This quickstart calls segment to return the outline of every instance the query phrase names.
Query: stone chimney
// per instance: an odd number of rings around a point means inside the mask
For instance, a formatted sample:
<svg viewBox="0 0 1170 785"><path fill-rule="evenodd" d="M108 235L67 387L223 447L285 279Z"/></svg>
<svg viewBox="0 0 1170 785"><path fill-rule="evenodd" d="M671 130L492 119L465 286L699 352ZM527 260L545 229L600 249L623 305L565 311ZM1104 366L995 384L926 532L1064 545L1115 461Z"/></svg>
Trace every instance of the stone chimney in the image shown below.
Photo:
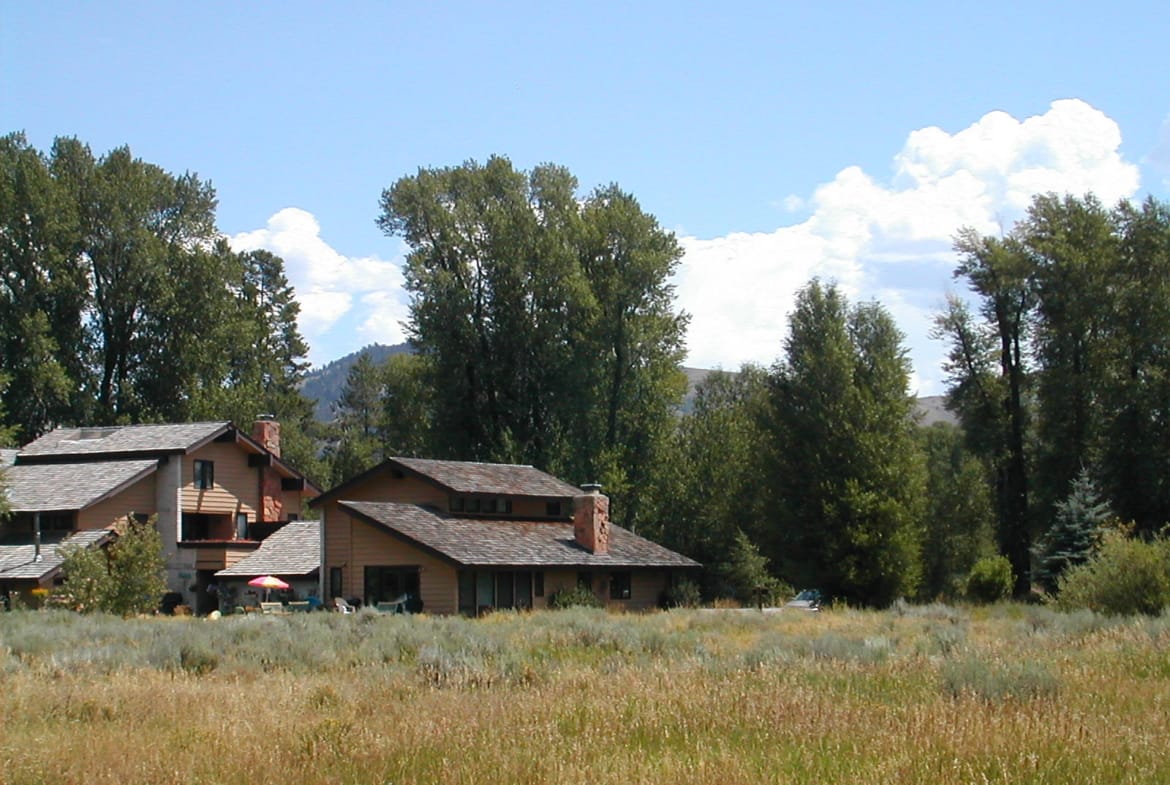
<svg viewBox="0 0 1170 785"><path fill-rule="evenodd" d="M281 456L281 435L280 423L274 419L274 415L258 415L253 424L252 438L260 444L277 458Z"/></svg>
<svg viewBox="0 0 1170 785"><path fill-rule="evenodd" d="M581 487L585 494L574 497L573 506L574 537L577 543L594 554L608 554L609 538L609 498L601 493L601 485L586 485Z"/></svg>
<svg viewBox="0 0 1170 785"><path fill-rule="evenodd" d="M284 507L281 477L271 465L264 465L260 470L260 508L257 512L257 522L278 522L284 519ZM280 423L274 419L274 415L258 415L253 424L252 438L278 459L281 454Z"/></svg>

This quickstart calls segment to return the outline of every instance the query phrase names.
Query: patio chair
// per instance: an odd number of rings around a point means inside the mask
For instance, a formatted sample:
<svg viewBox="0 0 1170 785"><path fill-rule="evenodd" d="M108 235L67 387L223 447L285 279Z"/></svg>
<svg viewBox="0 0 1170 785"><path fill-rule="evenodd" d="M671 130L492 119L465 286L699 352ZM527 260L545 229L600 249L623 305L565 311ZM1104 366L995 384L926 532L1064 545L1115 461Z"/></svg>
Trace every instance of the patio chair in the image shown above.
<svg viewBox="0 0 1170 785"><path fill-rule="evenodd" d="M391 601L384 601L376 603L376 607L379 612L401 614L406 612L406 606L409 599L409 594L404 594Z"/></svg>
<svg viewBox="0 0 1170 785"><path fill-rule="evenodd" d="M356 608L341 597L334 597L334 605L338 611L344 614L351 614L355 612Z"/></svg>

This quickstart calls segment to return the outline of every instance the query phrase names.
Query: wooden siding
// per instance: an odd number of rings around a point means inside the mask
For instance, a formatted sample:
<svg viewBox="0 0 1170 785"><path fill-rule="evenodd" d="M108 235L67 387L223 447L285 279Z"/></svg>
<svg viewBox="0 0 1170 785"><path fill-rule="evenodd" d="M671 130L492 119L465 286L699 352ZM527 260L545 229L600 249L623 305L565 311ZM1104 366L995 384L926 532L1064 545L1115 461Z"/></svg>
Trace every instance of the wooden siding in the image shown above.
<svg viewBox="0 0 1170 785"><path fill-rule="evenodd" d="M246 512L250 521L256 521L259 504L259 468L249 467L247 453L234 443L214 442L183 458L182 512L226 515L233 516L239 512ZM210 489L195 489L193 481L195 460L208 460L214 463L214 487Z"/></svg>
<svg viewBox="0 0 1170 785"><path fill-rule="evenodd" d="M330 567L341 567L343 572L343 596L348 597L362 597L364 593L364 569L368 566L420 566L420 587L425 613L452 614L457 611L457 576L454 566L408 545L385 531L352 518L331 505L326 514L329 523L327 541L326 585L328 589L328 571Z"/></svg>
<svg viewBox="0 0 1170 785"><path fill-rule="evenodd" d="M78 512L76 524L78 530L93 530L106 528L131 513L153 515L156 511L156 479L154 474L142 479L114 496Z"/></svg>
<svg viewBox="0 0 1170 785"><path fill-rule="evenodd" d="M218 570L233 566L247 556L255 553L255 547L242 548L229 546L205 547L194 548L194 568L201 570Z"/></svg>

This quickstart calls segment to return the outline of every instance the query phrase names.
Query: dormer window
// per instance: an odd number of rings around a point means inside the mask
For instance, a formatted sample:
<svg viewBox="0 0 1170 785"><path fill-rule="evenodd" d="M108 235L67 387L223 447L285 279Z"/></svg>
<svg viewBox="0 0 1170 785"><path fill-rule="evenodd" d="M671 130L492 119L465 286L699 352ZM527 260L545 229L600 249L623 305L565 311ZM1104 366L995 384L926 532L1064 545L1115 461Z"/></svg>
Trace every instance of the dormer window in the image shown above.
<svg viewBox="0 0 1170 785"><path fill-rule="evenodd" d="M564 514L564 503L560 500L548 500L546 503L546 515L549 517L562 517Z"/></svg>
<svg viewBox="0 0 1170 785"><path fill-rule="evenodd" d="M456 495L452 495L449 500L450 511L454 513L485 514L512 514L512 500L506 497L487 497Z"/></svg>

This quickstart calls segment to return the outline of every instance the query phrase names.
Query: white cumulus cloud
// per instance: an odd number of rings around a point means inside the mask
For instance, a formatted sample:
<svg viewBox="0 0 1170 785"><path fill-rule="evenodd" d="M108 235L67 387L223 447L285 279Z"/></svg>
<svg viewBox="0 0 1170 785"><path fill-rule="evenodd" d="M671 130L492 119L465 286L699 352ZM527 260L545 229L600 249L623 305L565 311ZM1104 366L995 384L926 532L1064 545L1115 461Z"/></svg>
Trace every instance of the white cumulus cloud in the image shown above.
<svg viewBox="0 0 1170 785"><path fill-rule="evenodd" d="M779 357L796 291L814 276L837 282L852 300L876 299L887 305L907 337L915 369L915 383L922 394L942 392L939 364L944 348L926 337L933 313L941 307L955 260L949 246L959 227L972 226L983 233L998 233L1019 219L1036 193L1094 193L1106 204L1135 195L1139 185L1138 167L1121 158L1121 133L1114 120L1080 100L1056 100L1044 114L1018 120L1003 112L990 112L969 127L952 134L934 127L915 130L893 158L894 177L886 183L852 165L816 189L806 204L812 214L801 223L758 234L733 234L712 239L679 238L686 252L676 278L679 305L693 315L688 336L689 366L734 368L747 361L769 364Z"/></svg>
<svg viewBox="0 0 1170 785"><path fill-rule="evenodd" d="M290 206L279 211L269 219L265 228L238 234L228 238L235 251L265 249L283 258L287 275L301 305L299 327L311 346L310 359L316 365L358 348L339 331L353 331L369 343L401 343L404 339L401 323L408 315L400 263L372 257L347 257L328 244L320 235L320 225L312 213Z"/></svg>

